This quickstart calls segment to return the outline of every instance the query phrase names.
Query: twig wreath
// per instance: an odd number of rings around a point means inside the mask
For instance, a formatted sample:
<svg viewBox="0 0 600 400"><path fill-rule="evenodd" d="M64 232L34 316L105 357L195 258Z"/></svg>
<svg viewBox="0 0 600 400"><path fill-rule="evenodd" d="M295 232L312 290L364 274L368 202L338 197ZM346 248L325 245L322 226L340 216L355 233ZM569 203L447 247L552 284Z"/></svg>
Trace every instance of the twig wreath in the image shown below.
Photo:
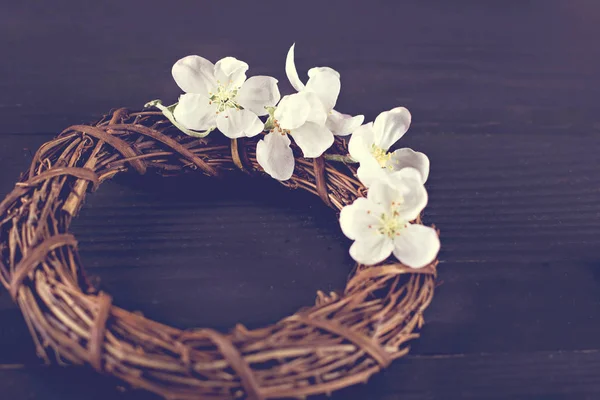
<svg viewBox="0 0 600 400"><path fill-rule="evenodd" d="M229 56L214 64L199 56L187 56L173 65L173 78L185 93L177 104L167 107L154 100L142 112L115 111L93 125L73 125L37 150L30 167L0 205L0 279L22 311L40 357L62 363L84 364L168 399L299 398L328 392L362 382L406 353L423 322L422 313L433 297L439 241L437 231L421 224L420 215L428 200L424 186L430 166L426 155L405 148L389 153L389 148L409 129L411 114L402 106L380 114L373 123L363 124L364 117L346 115L333 110L341 87L339 74L329 67L311 68L306 86L297 76L292 45L286 61L286 73L297 93L280 98L276 79L260 75L246 79L247 64ZM342 294L317 292L317 303L262 329L250 330L239 324L226 335L210 329L177 330L113 305L110 296L89 285L78 256L76 239L68 230L88 191L123 171L134 170L142 175L150 168L168 176L196 169L208 176L218 176L237 168L253 176L266 173L288 187L308 190L340 213L340 223L343 233L354 241L349 252L358 263ZM214 128L223 133L207 136Z"/></svg>

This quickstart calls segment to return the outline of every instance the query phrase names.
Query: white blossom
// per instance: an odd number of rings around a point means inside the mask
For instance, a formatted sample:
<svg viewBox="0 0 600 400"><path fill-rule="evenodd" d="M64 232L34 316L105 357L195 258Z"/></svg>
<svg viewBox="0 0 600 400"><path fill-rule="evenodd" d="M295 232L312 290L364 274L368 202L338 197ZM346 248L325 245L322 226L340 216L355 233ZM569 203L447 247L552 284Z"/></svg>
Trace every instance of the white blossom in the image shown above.
<svg viewBox="0 0 600 400"><path fill-rule="evenodd" d="M333 69L328 67L319 67L311 68L308 72L309 79L305 86L299 77L294 60L294 55L295 43L290 48L287 55L285 68L287 77L294 89L299 92L306 91L315 93L319 98L325 107L327 114L326 127L336 135L342 136L350 134L363 123L364 119L363 115L352 116L338 112L334 108L341 88L340 77L339 73Z"/></svg>
<svg viewBox="0 0 600 400"><path fill-rule="evenodd" d="M172 69L172 75L177 84L186 93L181 96L174 112L175 120L189 130L203 131L217 128L229 138L249 137L254 136L263 131L264 125L258 117L269 114L266 107L272 107L279 101L280 97L276 79L268 76L256 76L246 79L248 64L232 57L226 57L213 64L208 60L200 56L192 55L183 58L176 62Z"/></svg>
<svg viewBox="0 0 600 400"><path fill-rule="evenodd" d="M376 264L386 259L392 254L406 266L414 268L422 268L433 262L439 252L440 244L437 233L433 228L409 222L417 218L427 203L427 193L421 181L421 174L413 168L405 168L388 176L388 179L373 181L366 198L361 197L342 209L340 216L340 223L343 233L354 241L350 249L350 255L359 263L367 265Z"/></svg>
<svg viewBox="0 0 600 400"><path fill-rule="evenodd" d="M383 112L372 122L361 126L354 131L349 142L349 152L352 158L360 163L357 173L358 177L365 186L369 187L376 179L384 179L388 175L407 167L411 167L419 171L422 183L426 183L429 173L430 163L428 157L420 152L416 152L409 148L402 148L393 152L388 151L407 131L411 122L411 114L405 107L398 107L388 111Z"/></svg>
<svg viewBox="0 0 600 400"><path fill-rule="evenodd" d="M265 171L274 178L282 181L287 180L292 176L295 162L288 135L292 137L306 158L315 158L320 156L334 143L334 137L332 133L325 125L327 114L321 101L315 93L304 91L283 97L273 114L273 129L261 140L257 143L256 156L258 162Z"/></svg>

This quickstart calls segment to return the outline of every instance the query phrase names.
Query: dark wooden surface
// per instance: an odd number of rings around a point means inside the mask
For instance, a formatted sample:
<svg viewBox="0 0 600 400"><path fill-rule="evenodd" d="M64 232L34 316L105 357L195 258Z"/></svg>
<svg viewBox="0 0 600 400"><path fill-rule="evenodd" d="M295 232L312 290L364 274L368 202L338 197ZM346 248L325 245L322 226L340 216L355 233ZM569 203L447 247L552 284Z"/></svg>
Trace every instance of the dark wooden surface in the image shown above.
<svg viewBox="0 0 600 400"><path fill-rule="evenodd" d="M115 106L139 107L155 97L174 102L179 91L170 76L170 65L181 56L197 53L215 61L230 54L250 63L252 73L279 77L283 93L291 92L282 68L289 44L297 41L297 65L302 72L315 65L329 65L341 71L343 84L338 110L365 114L370 121L381 111L403 104L412 111L414 124L403 143L431 156L430 203L424 219L442 229L440 286L427 313L422 338L414 343L412 353L363 385L336 393L332 398L361 400L486 398L600 399L600 28L600 4L596 1L321 1L271 2L129 1L78 2L1 1L0 18L0 196L8 192L38 146L68 125L91 121ZM119 305L180 327L207 326L225 330L238 321L254 327L266 324L312 302L316 289L341 289L352 264L334 214L308 194L289 192L269 180L249 181L239 176L215 182L197 176L169 179L128 175L106 184L89 199L74 227L86 268ZM5 291L0 293L0 398L9 400L156 399L150 394L118 390L118 383L84 368L44 367L36 358L23 319Z"/></svg>

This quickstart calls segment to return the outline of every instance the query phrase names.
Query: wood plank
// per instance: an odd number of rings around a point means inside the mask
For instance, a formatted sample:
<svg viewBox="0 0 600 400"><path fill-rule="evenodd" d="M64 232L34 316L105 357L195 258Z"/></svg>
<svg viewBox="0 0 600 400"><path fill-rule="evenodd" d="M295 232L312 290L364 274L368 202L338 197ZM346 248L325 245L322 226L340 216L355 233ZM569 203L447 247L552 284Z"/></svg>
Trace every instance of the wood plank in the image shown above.
<svg viewBox="0 0 600 400"><path fill-rule="evenodd" d="M333 394L332 400L347 400L438 399L594 399L600 397L600 384L597 378L597 372L600 367L600 353L596 351L577 352L527 352L519 354L492 354L454 355L442 357L410 356L393 363L386 371L373 377L366 385L358 385ZM6 366L0 369L0 380L3 384L3 395L11 399L29 399L62 400L66 398L96 400L112 399L117 400L157 400L156 396L144 392L118 389L118 382L97 374L90 369L71 367L67 368L51 367L24 368L20 366ZM314 400L325 400L324 395Z"/></svg>
<svg viewBox="0 0 600 400"><path fill-rule="evenodd" d="M139 107L155 97L174 102L179 93L169 73L173 62L184 55L198 53L214 61L229 54L249 62L252 74L268 74L279 78L284 93L291 91L282 69L286 52L292 42L297 42L298 66L303 77L310 66L329 65L342 72L343 88L338 107L345 112L366 114L370 120L383 110L405 104L415 114L414 125L439 133L526 133L543 130L548 134L569 135L597 133L600 128L600 81L596 72L600 69L600 51L595 41L600 32L596 2L548 0L528 2L511 2L510 7L459 0L450 5L415 2L364 2L331 1L323 8L319 0L307 0L292 9L271 1L237 4L234 10L182 0L173 8L154 1L145 2L143 8L113 0L90 6L63 0L51 2L14 2L4 5L0 17L0 117L3 132L54 132L72 124L94 120L111 107Z"/></svg>
<svg viewBox="0 0 600 400"><path fill-rule="evenodd" d="M444 242L443 262L449 255L454 262L552 262L571 261L592 263L597 260L596 251L600 238L597 234L600 220L599 162L596 156L600 150L600 138L533 135L525 136L437 135L416 131L403 140L403 144L426 152L432 160L432 174L427 186L430 194L430 203L425 213L426 221L436 224L442 231ZM125 235L142 234L152 222L143 223L142 215L163 226L161 232L157 226L155 234L176 235L180 225L193 215L195 231L179 238L189 240L211 234L222 244L226 237L240 228L259 226L266 214L276 212L283 225L290 223L286 218L296 218L296 225L304 223L305 217L322 224L329 234L335 236L330 243L338 243L340 236L335 219L316 199L282 190L271 180L251 182L241 178L227 184L189 176L176 180L148 177L123 177L120 181L108 184L88 199L87 206L77 222L82 228L78 233L83 241L90 241L90 250L101 251L105 245L113 252L124 237L115 234L115 224L120 224ZM3 156L0 162L4 172L0 181L0 195L13 188L15 177L29 165L29 153L22 148L35 149L44 139L40 136L12 136L0 144ZM219 223L244 224L214 230L214 212L226 199L229 205L223 212L231 213L231 219L224 215ZM283 228L273 226L276 232L267 231L258 234L267 246L269 236L284 232ZM160 236L147 245L140 243L137 250L152 250ZM203 246L204 241L194 240L188 246ZM159 191L151 188L158 185L166 189ZM244 208L244 204L254 208L251 212Z"/></svg>
<svg viewBox="0 0 600 400"><path fill-rule="evenodd" d="M431 200L424 219L442 229L441 284L426 317L422 338L414 343L411 354L365 385L340 392L333 399L595 399L599 397L600 330L599 297L600 180L598 154L600 150L600 46L600 7L597 2L548 0L521 2L368 2L304 0L300 7L283 7L278 1L244 2L226 8L187 0L165 4L150 0L140 4L115 0L86 4L65 0L49 2L15 2L4 4L0 16L0 197L8 192L38 146L55 133L72 124L92 121L114 106L138 107L154 97L174 102L179 93L170 76L171 64L181 56L197 53L214 60L231 54L250 63L250 75L265 74L279 78L283 95L292 91L282 71L285 53L292 42L297 42L297 64L302 77L314 65L330 65L342 73L343 89L336 109L373 118L381 111L402 104L413 112L413 125L403 144L428 153L433 163L428 185ZM202 325L225 330L239 320L252 327L273 321L314 300L315 289L340 289L352 264L334 215L312 196L284 191L274 182L232 178L225 183L188 177L168 180L130 175L115 180L90 197L74 228L87 269L120 305L182 327ZM40 368L22 318L5 291L0 291L0 399L157 399L145 393L115 391L116 382L84 368Z"/></svg>
<svg viewBox="0 0 600 400"><path fill-rule="evenodd" d="M598 269L580 264L527 265L487 264L475 269L471 264L445 264L439 273L443 283L438 289L434 301L425 314L426 324L420 339L414 342L411 354L431 355L440 354L495 352L520 352L538 350L577 350L600 349L599 301L600 284L597 279ZM221 262L208 262L201 266L179 266L166 268L157 266L129 269L126 261L120 270L118 262L92 272L101 278L101 287L114 296L117 305L133 310L140 310L146 315L162 322L185 328L210 327L226 331L238 322L257 327L273 322L312 302L317 289L342 288L344 268L338 265L328 265L336 272L327 272L326 267L314 262L318 269L307 273L299 265L280 273L274 272L282 265L269 262L245 271L232 266L231 257L223 257ZM0 363L15 363L34 362L31 343L20 315L7 296L1 296ZM89 259L89 254L84 253L84 260ZM141 256L148 260L153 256Z"/></svg>
<svg viewBox="0 0 600 400"><path fill-rule="evenodd" d="M597 372L600 360L598 351L584 351L580 352L531 352L496 354L451 355L446 357L412 356L393 364L388 370L376 376L366 385L348 389L338 394L339 399L351 398L362 399L465 399L594 399L599 397L600 391Z"/></svg>
<svg viewBox="0 0 600 400"><path fill-rule="evenodd" d="M443 282L428 313L423 338L414 344L414 354L472 354L497 351L580 350L600 348L599 297L597 250L600 225L597 158L600 139L593 138L531 135L519 139L518 145L504 137L473 135L435 136L426 133L407 138L408 145L428 151L434 163L426 221L435 222L442 230L443 247L439 278ZM316 289L332 290L342 288L352 263L347 254L348 242L340 233L334 214L311 195L287 191L271 180L252 180L234 175L227 183L190 175L180 178L139 177L131 175L106 184L91 196L74 226L87 272L98 277L103 288L115 296L115 303L180 327L211 326L225 331L238 321L253 327L272 322L313 301ZM0 296L0 319L7 324L0 328L0 362L13 363L34 361L31 346L20 316L6 294ZM2 150L1 168L12 173L28 165L28 154L10 150L36 146L44 137L10 135ZM0 188L5 194L15 179L3 173ZM473 163L486 166L485 170L472 168Z"/></svg>

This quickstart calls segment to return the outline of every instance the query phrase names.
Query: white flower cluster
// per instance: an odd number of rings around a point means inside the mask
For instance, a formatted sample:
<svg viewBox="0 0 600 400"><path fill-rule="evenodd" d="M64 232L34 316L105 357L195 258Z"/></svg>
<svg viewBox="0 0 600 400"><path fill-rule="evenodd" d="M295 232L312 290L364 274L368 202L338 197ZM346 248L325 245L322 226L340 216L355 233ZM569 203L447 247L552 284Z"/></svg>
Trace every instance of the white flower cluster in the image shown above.
<svg viewBox="0 0 600 400"><path fill-rule="evenodd" d="M347 115L334 110L341 86L339 73L330 67L316 67L309 70L306 85L300 80L294 62L294 44L287 53L285 70L290 83L297 92L281 98L276 79L268 76L245 77L249 65L232 57L223 58L215 64L199 56L188 56L176 62L172 69L173 79L184 92L178 103L168 108L160 106L163 111L182 131L195 136L204 136L215 128L231 139L263 135L256 146L256 159L265 172L277 180L285 181L292 177L295 165L290 136L306 158L320 157L334 144L334 136L350 136L348 161L360 163L356 175L368 190L367 197L358 199L341 210L340 222L343 233L355 242L350 249L351 256L361 264L374 265L393 255L410 268L420 268L429 264L436 258L440 245L437 233L433 228L411 223L419 216L427 203L427 193L424 186L429 174L429 160L425 154L404 148L389 153L389 149L408 131L412 116L406 108L400 107L381 113L373 122L363 125L364 117ZM258 117L268 117L264 122Z"/></svg>

